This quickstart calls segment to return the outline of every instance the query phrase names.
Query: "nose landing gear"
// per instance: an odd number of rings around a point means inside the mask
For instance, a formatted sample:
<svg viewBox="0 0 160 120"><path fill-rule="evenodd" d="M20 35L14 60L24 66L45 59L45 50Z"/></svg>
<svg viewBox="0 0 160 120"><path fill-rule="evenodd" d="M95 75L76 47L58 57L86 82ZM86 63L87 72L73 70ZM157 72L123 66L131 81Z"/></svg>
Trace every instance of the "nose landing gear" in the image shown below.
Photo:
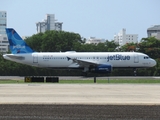
<svg viewBox="0 0 160 120"><path fill-rule="evenodd" d="M137 69L136 68L132 69L134 70L134 76L137 76Z"/></svg>

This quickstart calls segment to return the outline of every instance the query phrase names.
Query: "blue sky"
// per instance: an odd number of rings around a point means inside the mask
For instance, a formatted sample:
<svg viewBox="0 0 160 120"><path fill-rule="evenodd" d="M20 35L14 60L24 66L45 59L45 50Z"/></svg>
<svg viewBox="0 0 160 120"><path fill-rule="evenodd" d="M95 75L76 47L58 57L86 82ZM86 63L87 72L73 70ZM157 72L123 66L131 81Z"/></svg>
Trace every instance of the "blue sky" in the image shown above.
<svg viewBox="0 0 160 120"><path fill-rule="evenodd" d="M151 25L155 25L160 24L160 0L0 0L0 11L7 11L7 27L11 28L12 27L22 36L30 36L36 33L36 22L40 22L45 18L46 14L55 14L55 18L60 22L63 22L62 30L66 31L78 33L83 37L87 38L91 36L94 37L112 40L115 33L118 33L122 28L126 28L126 33L131 34L138 34L139 40L143 37L147 37L147 28L151 26Z"/></svg>

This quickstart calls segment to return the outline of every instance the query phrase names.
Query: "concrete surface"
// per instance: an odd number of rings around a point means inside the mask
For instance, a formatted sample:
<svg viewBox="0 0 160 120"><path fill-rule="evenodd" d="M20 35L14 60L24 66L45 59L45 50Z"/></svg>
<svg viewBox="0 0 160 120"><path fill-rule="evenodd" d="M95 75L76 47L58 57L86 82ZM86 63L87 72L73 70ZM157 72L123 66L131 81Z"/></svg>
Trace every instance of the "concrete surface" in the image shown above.
<svg viewBox="0 0 160 120"><path fill-rule="evenodd" d="M89 104L106 105L110 104L119 105L160 105L160 84L93 84L53 84L40 84L33 83L29 84L0 84L0 104Z"/></svg>

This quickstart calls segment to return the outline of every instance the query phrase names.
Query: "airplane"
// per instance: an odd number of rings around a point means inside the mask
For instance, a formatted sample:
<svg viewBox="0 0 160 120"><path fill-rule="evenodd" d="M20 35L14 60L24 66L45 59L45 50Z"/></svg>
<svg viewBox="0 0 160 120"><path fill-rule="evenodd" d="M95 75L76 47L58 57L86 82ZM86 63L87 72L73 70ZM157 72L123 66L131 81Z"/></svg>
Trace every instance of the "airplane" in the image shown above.
<svg viewBox="0 0 160 120"><path fill-rule="evenodd" d="M73 51L59 52L36 52L29 47L26 43L18 34L13 28L6 28L6 32L8 37L11 53L12 54L5 54L3 55L4 59L5 59L19 63L20 63L43 68L64 69L83 69L84 74L85 73L91 72L100 73L111 73L114 67L115 68L132 68L135 70L138 68L147 68L152 67L156 65L156 61L147 55L143 53L135 52L77 52Z"/></svg>

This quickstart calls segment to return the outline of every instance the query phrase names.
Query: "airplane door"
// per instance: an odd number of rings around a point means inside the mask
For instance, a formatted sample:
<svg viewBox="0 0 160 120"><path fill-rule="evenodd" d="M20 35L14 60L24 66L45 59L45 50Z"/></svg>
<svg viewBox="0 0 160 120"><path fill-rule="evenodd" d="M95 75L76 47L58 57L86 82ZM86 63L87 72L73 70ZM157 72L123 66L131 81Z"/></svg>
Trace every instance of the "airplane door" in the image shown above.
<svg viewBox="0 0 160 120"><path fill-rule="evenodd" d="M139 56L135 54L134 57L134 63L139 63Z"/></svg>
<svg viewBox="0 0 160 120"><path fill-rule="evenodd" d="M38 63L38 55L34 54L33 57L33 63Z"/></svg>

